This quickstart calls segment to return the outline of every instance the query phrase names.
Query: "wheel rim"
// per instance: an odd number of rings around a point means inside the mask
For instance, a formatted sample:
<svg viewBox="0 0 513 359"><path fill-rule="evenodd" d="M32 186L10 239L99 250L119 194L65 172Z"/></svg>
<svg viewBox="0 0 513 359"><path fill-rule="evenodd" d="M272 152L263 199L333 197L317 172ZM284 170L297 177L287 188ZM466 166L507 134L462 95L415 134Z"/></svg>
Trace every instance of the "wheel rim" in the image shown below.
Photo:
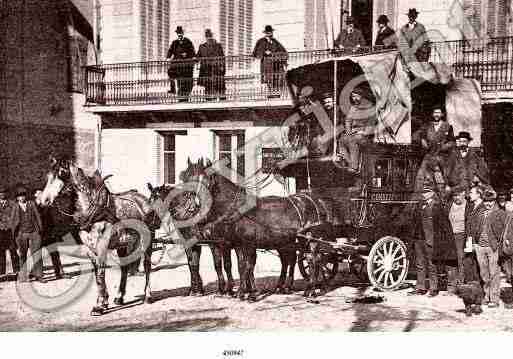
<svg viewBox="0 0 513 359"><path fill-rule="evenodd" d="M370 263L368 270L369 277L373 283L375 285L383 289L390 290L397 288L402 283L406 276L408 268L408 261L406 253L406 248L402 242L398 239L392 238L388 238L386 240L376 244L369 259Z"/></svg>

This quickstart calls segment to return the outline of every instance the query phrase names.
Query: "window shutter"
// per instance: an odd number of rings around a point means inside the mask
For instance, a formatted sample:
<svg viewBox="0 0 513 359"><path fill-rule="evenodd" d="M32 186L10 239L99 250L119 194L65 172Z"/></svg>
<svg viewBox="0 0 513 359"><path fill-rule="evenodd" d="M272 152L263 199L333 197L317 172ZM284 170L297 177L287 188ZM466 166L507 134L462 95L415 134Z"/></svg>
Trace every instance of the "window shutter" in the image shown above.
<svg viewBox="0 0 513 359"><path fill-rule="evenodd" d="M154 147L153 151L152 162L154 165L153 181L152 185L159 186L163 184L162 169L162 136L157 132L155 132L155 136Z"/></svg>

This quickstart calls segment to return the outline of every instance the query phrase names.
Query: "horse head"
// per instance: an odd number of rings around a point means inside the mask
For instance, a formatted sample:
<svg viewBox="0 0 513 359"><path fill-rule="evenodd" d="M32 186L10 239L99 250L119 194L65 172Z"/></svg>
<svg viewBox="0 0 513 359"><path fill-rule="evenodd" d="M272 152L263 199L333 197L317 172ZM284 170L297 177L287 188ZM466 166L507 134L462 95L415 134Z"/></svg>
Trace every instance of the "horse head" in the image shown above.
<svg viewBox="0 0 513 359"><path fill-rule="evenodd" d="M38 200L42 206L48 206L52 204L59 195L64 188L70 183L71 176L70 165L71 161L64 159L56 159L54 156L50 157L49 170L46 175L47 180L45 186L38 199Z"/></svg>

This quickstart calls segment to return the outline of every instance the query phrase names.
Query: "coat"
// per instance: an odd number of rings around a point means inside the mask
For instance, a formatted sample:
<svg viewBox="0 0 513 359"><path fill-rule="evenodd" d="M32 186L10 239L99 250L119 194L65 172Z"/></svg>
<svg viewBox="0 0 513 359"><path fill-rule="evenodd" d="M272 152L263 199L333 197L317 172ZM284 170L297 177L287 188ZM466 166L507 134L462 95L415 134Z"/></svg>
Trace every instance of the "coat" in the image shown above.
<svg viewBox="0 0 513 359"><path fill-rule="evenodd" d="M388 27L385 27L383 31L378 31L375 43L375 46L382 46L386 49L396 48L397 46L397 38L394 30L391 28L387 26Z"/></svg>
<svg viewBox="0 0 513 359"><path fill-rule="evenodd" d="M35 219L36 228L37 232L42 232L43 228L42 220L40 214L34 201L29 200L27 203L27 211L31 214L33 219ZM19 204L16 204L14 208L13 217L13 229L16 237L17 236L21 219L21 212L22 210Z"/></svg>
<svg viewBox="0 0 513 359"><path fill-rule="evenodd" d="M194 47L192 43L188 38L184 37L182 40L177 39L172 42L168 50L166 57L171 60L171 63L168 72L169 76L173 78L186 77L193 77L194 62L183 62L184 60L191 59L195 56L195 51Z"/></svg>
<svg viewBox="0 0 513 359"><path fill-rule="evenodd" d="M366 46L366 42L362 33L360 30L355 28L350 34L347 29L342 30L337 37L334 43L335 48L343 47L344 48L354 48L358 46Z"/></svg>
<svg viewBox="0 0 513 359"><path fill-rule="evenodd" d="M220 43L212 39L200 45L198 51L196 55L200 62L200 67L199 74L198 85L202 86L206 86L209 78L212 80L215 77L223 77L226 71L224 53L222 46ZM204 59L207 58L212 58L214 57L217 59Z"/></svg>
<svg viewBox="0 0 513 359"><path fill-rule="evenodd" d="M490 225L489 242L493 251L497 251L501 242L506 220L506 212L495 206L489 215ZM469 218L467 227L468 229L467 236L472 238L473 244L477 244L481 235L483 228L485 208L483 203L482 203L475 208L474 208Z"/></svg>
<svg viewBox="0 0 513 359"><path fill-rule="evenodd" d="M407 62L427 62L429 58L431 50L430 45L430 41L425 28L421 23L416 22L413 28L410 28L409 24L404 25L399 32L399 44L400 52ZM414 54L411 49L416 49Z"/></svg>
<svg viewBox="0 0 513 359"><path fill-rule="evenodd" d="M414 136L414 141L421 142L422 139L426 140L428 147L426 150L430 153L435 154L443 153L448 155L456 145L454 135L454 131L452 125L445 121L441 121L441 124L438 130L435 130L433 122L426 123L420 128Z"/></svg>
<svg viewBox="0 0 513 359"><path fill-rule="evenodd" d="M442 240L442 224L444 223L443 218L444 213L443 208L438 198L433 198L428 204L421 203L417 209L416 221L416 225L420 231L419 236L417 236L417 240L422 240L426 242L426 245L431 246L435 248L435 255Z"/></svg>
<svg viewBox="0 0 513 359"><path fill-rule="evenodd" d="M478 177L482 183L490 184L490 177L488 167L485 161L475 150L469 148L468 153L464 158L459 150L455 149L451 152L449 159L449 166L450 170L449 185L452 187L460 185L466 188L467 190L471 188L474 177Z"/></svg>
<svg viewBox="0 0 513 359"><path fill-rule="evenodd" d="M258 40L253 51L252 56L261 60L261 67L262 81L266 83L272 83L274 73L274 75L284 72L287 65L288 55L287 51L283 45L279 41L272 37L270 38L265 37Z"/></svg>

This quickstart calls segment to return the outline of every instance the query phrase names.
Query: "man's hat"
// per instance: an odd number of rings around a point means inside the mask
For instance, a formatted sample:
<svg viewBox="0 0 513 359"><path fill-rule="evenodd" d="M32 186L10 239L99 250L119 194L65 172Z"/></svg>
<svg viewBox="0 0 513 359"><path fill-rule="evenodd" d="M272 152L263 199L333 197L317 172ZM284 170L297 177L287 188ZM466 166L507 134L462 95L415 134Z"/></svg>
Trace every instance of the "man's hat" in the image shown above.
<svg viewBox="0 0 513 359"><path fill-rule="evenodd" d="M174 31L178 34L184 34L184 31L182 26L177 26L176 30Z"/></svg>
<svg viewBox="0 0 513 359"><path fill-rule="evenodd" d="M266 25L264 31L262 32L266 33L273 32L274 30L272 26L270 25Z"/></svg>
<svg viewBox="0 0 513 359"><path fill-rule="evenodd" d="M489 187L485 187L483 194L483 201L495 201L497 198L497 194L493 188Z"/></svg>
<svg viewBox="0 0 513 359"><path fill-rule="evenodd" d="M346 20L346 24L354 24L354 18L350 16L348 16Z"/></svg>
<svg viewBox="0 0 513 359"><path fill-rule="evenodd" d="M28 191L27 190L24 186L18 186L16 189L16 194L17 198L19 196L26 196Z"/></svg>
<svg viewBox="0 0 513 359"><path fill-rule="evenodd" d="M205 31L205 36L208 37L213 37L213 33L212 33L211 29L208 29L208 27Z"/></svg>
<svg viewBox="0 0 513 359"><path fill-rule="evenodd" d="M385 24L385 25L389 23L389 20L387 16L383 14L378 17L377 22L379 24Z"/></svg>
<svg viewBox="0 0 513 359"><path fill-rule="evenodd" d="M465 131L460 131L456 137L454 138L456 139L463 138L468 140L469 142L473 140L469 132Z"/></svg>
<svg viewBox="0 0 513 359"><path fill-rule="evenodd" d="M416 9L417 8L410 8L407 13L408 17L412 17L410 16L416 17L420 14L419 13Z"/></svg>

